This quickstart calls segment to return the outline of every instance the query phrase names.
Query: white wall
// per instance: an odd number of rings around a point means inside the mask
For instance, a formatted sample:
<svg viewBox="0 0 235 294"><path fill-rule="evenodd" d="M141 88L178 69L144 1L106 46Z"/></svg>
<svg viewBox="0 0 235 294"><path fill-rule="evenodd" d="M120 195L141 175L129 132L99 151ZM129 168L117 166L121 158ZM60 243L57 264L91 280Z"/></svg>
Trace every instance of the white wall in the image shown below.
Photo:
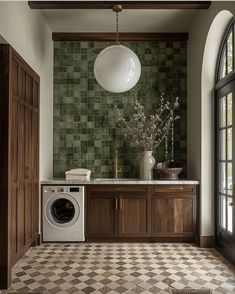
<svg viewBox="0 0 235 294"><path fill-rule="evenodd" d="M0 4L0 34L25 60L38 74L40 77L40 139L40 180L52 177L53 143L53 43L51 37L51 31L44 19L40 11L31 10L26 1L22 2L13 1L13 2L2 1Z"/></svg>
<svg viewBox="0 0 235 294"><path fill-rule="evenodd" d="M200 12L194 21L189 32L188 55L188 124L188 173L189 177L200 179L201 212L200 233L203 236L214 236L214 191L213 187L214 163L214 143L213 128L214 120L213 88L215 81L215 67L220 43L225 30L232 17L232 12L235 16L235 3L231 2L212 2L211 7L207 10Z"/></svg>

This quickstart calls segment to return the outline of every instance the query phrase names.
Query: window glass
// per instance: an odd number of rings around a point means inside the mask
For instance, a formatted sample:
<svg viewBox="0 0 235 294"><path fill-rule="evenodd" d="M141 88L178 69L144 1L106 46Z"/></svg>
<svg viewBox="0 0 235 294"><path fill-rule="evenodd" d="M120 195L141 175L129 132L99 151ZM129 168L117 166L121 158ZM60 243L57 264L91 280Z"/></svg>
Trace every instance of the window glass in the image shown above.
<svg viewBox="0 0 235 294"><path fill-rule="evenodd" d="M225 96L221 98L220 101L220 116L219 114L220 118L220 128L222 128L226 126L226 96Z"/></svg>
<svg viewBox="0 0 235 294"><path fill-rule="evenodd" d="M227 62L226 53L226 48L224 48L223 51L221 59L221 63L220 70L219 79L221 79L225 77L226 75L227 68L226 67Z"/></svg>
<svg viewBox="0 0 235 294"><path fill-rule="evenodd" d="M229 74L233 69L233 35L232 30L229 34L229 36L227 42L227 74Z"/></svg>
<svg viewBox="0 0 235 294"><path fill-rule="evenodd" d="M217 76L219 81L220 80L227 76L228 74L234 70L234 24L226 35L224 42L222 45L221 51L219 58L218 76Z"/></svg>
<svg viewBox="0 0 235 294"><path fill-rule="evenodd" d="M222 160L226 160L226 131L227 130L224 129L220 130L219 134L220 136L219 135L220 140L219 149L220 147L220 152L219 152L220 154L219 159Z"/></svg>
<svg viewBox="0 0 235 294"><path fill-rule="evenodd" d="M228 197L230 198L227 198L227 229L231 234L233 230L232 221L232 207L233 209L232 202L232 198Z"/></svg>
<svg viewBox="0 0 235 294"><path fill-rule="evenodd" d="M230 125L232 125L232 93L229 93L227 96L227 123L228 127Z"/></svg>

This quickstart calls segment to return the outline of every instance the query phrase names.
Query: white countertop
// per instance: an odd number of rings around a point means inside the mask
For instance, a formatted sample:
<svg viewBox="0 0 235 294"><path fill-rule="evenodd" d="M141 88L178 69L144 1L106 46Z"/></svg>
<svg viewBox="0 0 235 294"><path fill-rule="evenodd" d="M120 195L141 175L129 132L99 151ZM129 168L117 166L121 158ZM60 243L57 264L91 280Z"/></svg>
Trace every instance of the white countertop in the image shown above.
<svg viewBox="0 0 235 294"><path fill-rule="evenodd" d="M41 181L42 186L43 185L124 185L157 185L168 184L166 185L173 184L196 184L194 185L199 184L199 181L195 180L179 179L181 180L144 180L134 179L128 180L130 179L110 180L105 179L103 180L99 179L99 180L92 179L89 181L70 180L62 179L50 179L52 180L47 180Z"/></svg>

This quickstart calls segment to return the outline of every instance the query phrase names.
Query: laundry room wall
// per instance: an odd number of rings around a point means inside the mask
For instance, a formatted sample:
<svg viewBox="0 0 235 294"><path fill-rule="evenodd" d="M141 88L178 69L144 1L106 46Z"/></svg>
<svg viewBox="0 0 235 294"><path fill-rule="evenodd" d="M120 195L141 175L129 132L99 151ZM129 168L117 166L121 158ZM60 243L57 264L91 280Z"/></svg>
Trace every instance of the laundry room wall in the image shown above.
<svg viewBox="0 0 235 294"><path fill-rule="evenodd" d="M31 10L28 5L28 1L0 1L0 34L5 42L9 43L37 73L40 77L40 112L41 116L40 123L40 180L47 179L52 177L53 155L53 42L51 36L51 31L40 11Z"/></svg>
<svg viewBox="0 0 235 294"><path fill-rule="evenodd" d="M175 124L175 160L184 166L184 175L186 175L187 133L187 94L186 90L187 78L187 42L162 42L154 43L148 42L142 43L132 42L123 44L135 51L139 58L142 66L141 78L135 87L130 91L120 94L116 94L105 91L98 85L94 77L93 70L94 61L98 53L110 43L104 42L54 42L54 128L53 171L54 177L59 178L64 177L64 172L72 168L81 167L89 168L92 172L92 177L114 177L114 160L115 148L119 151L122 174L121 177L138 177L139 156L140 152L128 142L124 142L123 136L116 124L115 114L113 110L114 104L118 105L122 109L127 120L131 117L132 109L128 98L134 93L145 107L145 111L149 114L154 112L162 92L172 100L179 95L180 107L178 112L182 118ZM164 161L164 143L156 150L154 155L158 161Z"/></svg>

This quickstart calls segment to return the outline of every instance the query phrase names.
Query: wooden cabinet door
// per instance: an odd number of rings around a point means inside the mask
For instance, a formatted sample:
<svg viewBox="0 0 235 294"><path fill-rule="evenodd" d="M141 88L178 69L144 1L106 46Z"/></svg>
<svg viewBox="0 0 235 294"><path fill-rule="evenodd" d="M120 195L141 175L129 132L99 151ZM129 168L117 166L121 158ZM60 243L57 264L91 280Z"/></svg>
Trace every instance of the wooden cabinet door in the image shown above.
<svg viewBox="0 0 235 294"><path fill-rule="evenodd" d="M118 202L118 198L109 195L92 193L92 194L88 195L87 200L87 222L86 237L115 237L118 235L117 218Z"/></svg>
<svg viewBox="0 0 235 294"><path fill-rule="evenodd" d="M148 236L149 232L149 212L148 214L149 206L149 201L147 196L141 195L127 195L123 196L120 196L119 201L119 236L133 237L144 236Z"/></svg>
<svg viewBox="0 0 235 294"><path fill-rule="evenodd" d="M151 206L151 232L152 236L161 237L188 237L195 236L196 232L196 195L152 195Z"/></svg>

